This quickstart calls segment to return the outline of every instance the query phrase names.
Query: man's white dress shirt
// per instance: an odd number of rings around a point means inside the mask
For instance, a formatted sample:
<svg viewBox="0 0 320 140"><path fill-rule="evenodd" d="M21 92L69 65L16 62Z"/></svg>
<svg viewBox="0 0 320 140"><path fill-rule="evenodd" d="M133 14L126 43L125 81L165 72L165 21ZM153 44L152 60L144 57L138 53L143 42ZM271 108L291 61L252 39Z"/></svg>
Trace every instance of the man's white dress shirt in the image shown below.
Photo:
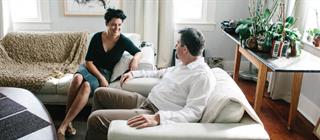
<svg viewBox="0 0 320 140"><path fill-rule="evenodd" d="M191 63L185 65L181 63L174 67L169 68L156 71L132 71L133 77L157 77L163 79L155 86L154 86L148 96L148 99L159 109L160 119L160 124L163 124L175 122L195 122L199 121L201 117L207 103L209 96L213 91L216 83L215 78L207 64L204 61L203 57L199 57L199 58Z"/></svg>

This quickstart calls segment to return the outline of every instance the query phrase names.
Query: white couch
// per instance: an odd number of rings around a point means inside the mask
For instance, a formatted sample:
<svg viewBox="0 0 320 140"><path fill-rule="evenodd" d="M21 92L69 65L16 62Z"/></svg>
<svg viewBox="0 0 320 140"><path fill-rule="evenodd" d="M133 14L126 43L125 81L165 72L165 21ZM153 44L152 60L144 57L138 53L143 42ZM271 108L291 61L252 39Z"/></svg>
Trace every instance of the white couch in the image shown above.
<svg viewBox="0 0 320 140"><path fill-rule="evenodd" d="M246 99L242 91L228 74L219 68L212 69L217 81L217 84L214 91L209 99L208 105L199 123L180 123L164 125L161 125L154 127L139 129L132 128L127 125L125 120L118 120L112 121L109 128L108 137L109 140L182 140L214 140L212 139L220 140L225 139L229 140L234 139L254 139L265 140L270 139L262 123L257 115ZM137 89L146 89L140 91L145 93L142 95L146 96L150 87L146 87L156 84L159 79L145 78L141 78L136 81L132 81L123 86L128 89L134 91ZM146 85L143 81L148 82Z"/></svg>
<svg viewBox="0 0 320 140"><path fill-rule="evenodd" d="M68 35L75 32L59 32L39 33L35 33L27 32L25 33L10 33L10 35L5 39L1 40L0 49L3 48L8 50L12 52L18 50L10 49L10 48L18 46L13 43L18 42L14 39L16 39L20 42L24 42L19 47L31 46L27 48L32 52L36 52L36 54L30 54L36 56L42 56L48 52L46 49L50 47L60 47L61 44L58 44L54 39L61 38L66 39L61 42L67 41L71 42ZM33 92L44 104L65 105L67 100L67 95L69 86L71 81L73 77L73 73L66 73L63 77L59 78L50 77L41 88ZM141 48L142 52L142 57L139 63L139 69L151 70L155 69L154 56L154 49L152 45ZM111 78L112 80L119 76L127 70L131 55L129 53L125 52L120 61L115 67L114 72ZM130 39L137 47L140 47L141 42L140 35L135 33L124 33L124 35ZM41 46L46 50L36 50L40 47L33 47L35 41L38 42L46 42L42 44L45 44L49 41L45 38L41 37L46 36L50 38L55 38L49 43L53 43L46 46ZM86 46L88 47L91 39L94 34L95 33L87 34L86 42L87 42ZM68 56L71 54L67 54L64 48L61 48L59 51L62 56L55 56L57 57ZM110 83L110 87L120 88L119 82L115 81ZM0 86L8 86L15 87L15 85L10 85L6 84L2 85L0 83ZM15 53L19 55L19 52ZM5 74L1 76L6 76ZM38 59L41 61L41 58ZM64 47L68 45L62 46Z"/></svg>
<svg viewBox="0 0 320 140"><path fill-rule="evenodd" d="M39 90L36 94L36 95L44 104L65 105L67 100L67 95L69 86L71 81L74 75L70 73L59 79L53 78L50 79L43 88ZM139 63L139 69L150 70L156 69L155 65L155 61L154 56L155 56L154 49L152 44L148 43L148 46L141 48L142 55L141 59ZM116 64L111 80L113 80L119 76L127 70L128 64L132 56L128 54L126 51L118 64ZM139 34L135 33L124 33L124 35L130 39L137 47L141 47L141 38ZM121 88L120 87L119 81L115 81L111 83L110 83L109 87L117 88ZM90 34L88 37L88 42L87 46L89 46L89 43L93 35L94 34ZM92 100L90 97L89 104L91 104ZM51 94L54 93L56 94Z"/></svg>

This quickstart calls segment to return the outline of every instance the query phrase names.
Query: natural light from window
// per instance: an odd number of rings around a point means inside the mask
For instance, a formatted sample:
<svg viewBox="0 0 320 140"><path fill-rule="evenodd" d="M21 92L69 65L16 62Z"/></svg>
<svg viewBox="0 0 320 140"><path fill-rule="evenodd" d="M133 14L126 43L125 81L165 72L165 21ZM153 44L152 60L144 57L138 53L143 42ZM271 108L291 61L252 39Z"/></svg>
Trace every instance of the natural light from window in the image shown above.
<svg viewBox="0 0 320 140"><path fill-rule="evenodd" d="M201 0L174 0L174 10L175 22L179 22L192 21L199 20L203 19L203 1Z"/></svg>
<svg viewBox="0 0 320 140"><path fill-rule="evenodd" d="M308 6L309 12L308 10L308 15L306 25L306 30L307 30L311 28L320 28L320 9L319 4L320 6L320 0L313 0L312 3L312 5L311 3L309 8Z"/></svg>
<svg viewBox="0 0 320 140"><path fill-rule="evenodd" d="M315 53L318 56L320 56L320 51L319 47L315 47L318 43L314 42L316 41L318 37L316 37L320 28L320 9L319 4L320 6L320 0L309 0L304 2L306 2L306 14L305 19L307 19L303 22L305 22L305 31L304 31L302 40L305 45L308 46L307 49L312 49L311 51Z"/></svg>
<svg viewBox="0 0 320 140"><path fill-rule="evenodd" d="M39 18L38 11L38 0L10 0L10 9L13 22L14 21L25 21L25 19L35 19Z"/></svg>

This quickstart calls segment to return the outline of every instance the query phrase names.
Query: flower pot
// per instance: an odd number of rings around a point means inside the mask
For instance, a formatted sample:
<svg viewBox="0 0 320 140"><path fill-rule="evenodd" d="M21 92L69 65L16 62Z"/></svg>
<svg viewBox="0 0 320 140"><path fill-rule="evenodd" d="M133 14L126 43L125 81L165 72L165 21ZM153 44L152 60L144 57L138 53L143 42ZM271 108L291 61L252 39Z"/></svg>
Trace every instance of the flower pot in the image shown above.
<svg viewBox="0 0 320 140"><path fill-rule="evenodd" d="M257 39L255 37L251 37L247 39L246 42L246 46L250 49L256 49L257 47Z"/></svg>
<svg viewBox="0 0 320 140"><path fill-rule="evenodd" d="M272 47L271 56L274 57L287 57L291 56L293 57L297 55L296 45L295 41L290 42L286 41L282 42L284 41L279 41L273 40Z"/></svg>
<svg viewBox="0 0 320 140"><path fill-rule="evenodd" d="M318 36L314 38L313 41L314 46L320 48L320 36Z"/></svg>

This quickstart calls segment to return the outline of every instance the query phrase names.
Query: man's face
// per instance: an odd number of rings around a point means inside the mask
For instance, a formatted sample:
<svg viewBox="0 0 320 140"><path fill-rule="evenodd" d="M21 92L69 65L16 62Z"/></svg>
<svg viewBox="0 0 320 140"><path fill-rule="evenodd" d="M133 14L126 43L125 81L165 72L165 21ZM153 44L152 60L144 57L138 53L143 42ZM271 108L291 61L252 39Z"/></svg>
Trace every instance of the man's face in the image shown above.
<svg viewBox="0 0 320 140"><path fill-rule="evenodd" d="M186 46L181 43L180 39L180 37L177 41L175 48L176 48L176 58L180 59L180 61L182 57L183 59L183 55L186 48Z"/></svg>

